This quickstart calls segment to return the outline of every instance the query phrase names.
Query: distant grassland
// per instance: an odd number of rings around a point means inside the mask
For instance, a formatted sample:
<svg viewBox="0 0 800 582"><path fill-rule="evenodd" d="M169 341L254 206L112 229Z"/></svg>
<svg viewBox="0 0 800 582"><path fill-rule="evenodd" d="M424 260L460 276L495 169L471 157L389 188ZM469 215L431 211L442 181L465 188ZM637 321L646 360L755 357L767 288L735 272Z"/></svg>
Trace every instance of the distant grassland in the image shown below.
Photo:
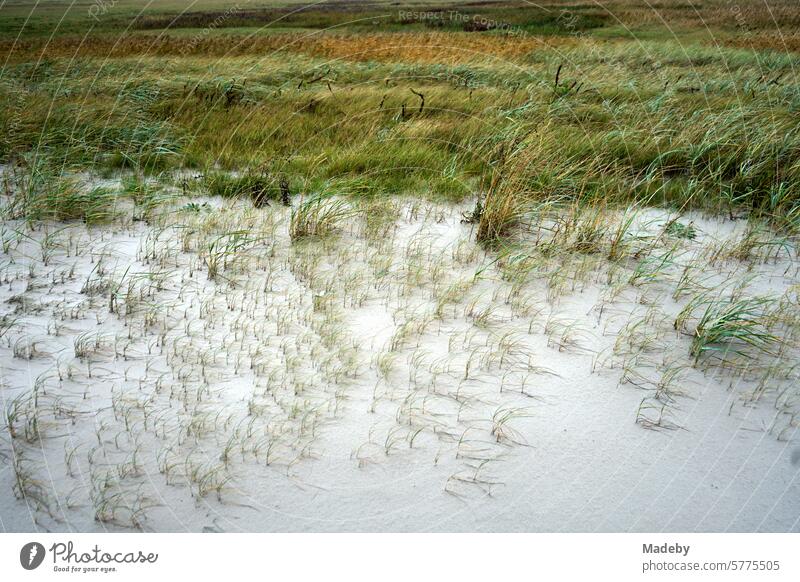
<svg viewBox="0 0 800 582"><path fill-rule="evenodd" d="M500 236L523 204L538 199L636 201L738 214L754 212L768 216L778 227L795 230L800 223L800 98L796 73L800 60L797 34L800 9L788 2L629 3L583 4L552 2L541 8L515 3L479 3L460 8L447 3L391 6L386 3L330 3L297 11L297 6L240 2L238 11L221 2L157 3L140 14L142 2L82 3L67 11L54 3L31 11L31 2L0 8L0 52L5 63L0 80L0 158L2 162L106 173L122 170L153 174L185 168L209 177L230 170L250 181L259 177L286 176L293 191L318 190L360 196L407 194L456 200L485 195L499 222L488 230Z"/></svg>
<svg viewBox="0 0 800 582"><path fill-rule="evenodd" d="M329 0L318 2L294 0L170 0L159 1L131 0L54 0L47 2L28 0L13 0L3 4L0 32L13 36L24 27L24 35L51 34L57 25L59 34L91 31L156 30L187 28L235 28L248 27L331 28L388 30L431 28L454 30L472 30L507 24L531 33L558 34L577 30L603 30L612 34L638 33L646 29L686 33L692 31L703 33L747 30L754 33L782 33L782 37L795 36L800 19L794 0L746 0L739 2L731 0L680 1L608 0L601 2L583 2L572 0L549 0L537 3L517 0L480 0L472 2L454 2L450 0L428 0L397 2L390 0Z"/></svg>

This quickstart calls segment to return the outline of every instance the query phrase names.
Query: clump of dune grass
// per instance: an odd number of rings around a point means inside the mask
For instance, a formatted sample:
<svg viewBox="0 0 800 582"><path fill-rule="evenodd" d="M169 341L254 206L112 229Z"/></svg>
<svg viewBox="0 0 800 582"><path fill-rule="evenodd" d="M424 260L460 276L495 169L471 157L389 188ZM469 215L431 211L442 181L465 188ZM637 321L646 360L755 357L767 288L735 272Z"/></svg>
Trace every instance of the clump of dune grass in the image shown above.
<svg viewBox="0 0 800 582"><path fill-rule="evenodd" d="M631 231L638 212L635 206L629 206L624 212L611 232L608 252L607 256L609 260L614 261L624 257L628 249L631 236Z"/></svg>
<svg viewBox="0 0 800 582"><path fill-rule="evenodd" d="M289 228L290 238L294 241L310 237L321 237L329 235L336 231L341 222L353 216L355 211L344 200L334 199L322 196L316 196L304 201L292 210Z"/></svg>
<svg viewBox="0 0 800 582"><path fill-rule="evenodd" d="M737 240L722 245L719 254L721 258L733 259L746 262L761 261L767 261L771 259L776 259L782 255L791 256L792 252L791 246L785 237L776 235L765 224L749 224L747 230L743 236Z"/></svg>
<svg viewBox="0 0 800 582"><path fill-rule="evenodd" d="M110 189L103 187L90 187L73 178L57 173L44 162L35 160L22 167L15 177L11 192L12 198L5 210L8 218L23 218L27 220L73 220L82 219L88 224L103 222L112 218L115 213L116 194Z"/></svg>
<svg viewBox="0 0 800 582"><path fill-rule="evenodd" d="M207 243L203 258L205 264L207 268L208 278L214 280L221 276L221 273L240 257L245 249L254 244L255 240L253 236L247 231L243 230L239 230L219 235Z"/></svg>
<svg viewBox="0 0 800 582"><path fill-rule="evenodd" d="M244 197L249 197L257 207L268 205L270 201L288 201L288 181L284 178L279 178L268 173L258 173L250 172L239 175L222 172L215 172L204 175L204 185L209 194L225 198Z"/></svg>
<svg viewBox="0 0 800 582"><path fill-rule="evenodd" d="M473 218L477 220L476 240L486 246L496 246L509 236L513 228L518 225L524 212L523 195L524 195L523 174L517 167L522 160L513 158L510 160L500 159L500 166L492 175L484 201L480 206L480 212ZM501 151L500 157L505 156Z"/></svg>
<svg viewBox="0 0 800 582"><path fill-rule="evenodd" d="M664 231L666 234L675 238L686 239L692 240L696 238L697 233L693 223L685 224L681 222L680 223L677 218L669 221L664 225Z"/></svg>
<svg viewBox="0 0 800 582"><path fill-rule="evenodd" d="M668 404L651 397L644 397L640 403L636 413L635 422L646 429L655 430L675 430L681 428L673 420L673 412Z"/></svg>
<svg viewBox="0 0 800 582"><path fill-rule="evenodd" d="M511 230L519 222L520 206L519 199L510 192L489 194L487 195L485 206L479 218L476 239L481 243L488 246L496 246L504 238L508 236Z"/></svg>
<svg viewBox="0 0 800 582"><path fill-rule="evenodd" d="M726 353L732 350L736 353L744 354L743 347L748 346L762 352L769 352L774 344L780 343L780 338L770 332L767 326L769 310L774 306L775 301L767 297L755 297L757 298L729 299L709 302L696 327L690 350L691 355L697 359L703 354L711 352L721 352Z"/></svg>
<svg viewBox="0 0 800 582"><path fill-rule="evenodd" d="M135 173L123 176L121 180L122 194L130 197L134 204L134 210L133 214L134 220L149 220L161 208L167 205L174 197L174 196L163 188L159 183L145 179L141 174Z"/></svg>
<svg viewBox="0 0 800 582"><path fill-rule="evenodd" d="M567 231L571 236L567 247L574 252L589 254L600 252L604 245L609 231L608 216L604 208L600 205L590 205L584 208L578 207L572 210L570 218L571 223Z"/></svg>

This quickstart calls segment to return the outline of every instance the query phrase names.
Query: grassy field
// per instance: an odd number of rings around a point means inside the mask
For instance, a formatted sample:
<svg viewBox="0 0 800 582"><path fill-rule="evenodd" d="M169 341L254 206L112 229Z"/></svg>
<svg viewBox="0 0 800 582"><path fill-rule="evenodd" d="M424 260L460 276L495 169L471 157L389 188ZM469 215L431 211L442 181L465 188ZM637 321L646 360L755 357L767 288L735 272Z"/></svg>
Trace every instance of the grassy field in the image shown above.
<svg viewBox="0 0 800 582"><path fill-rule="evenodd" d="M0 484L16 494L0 507L2 529L287 530L402 530L438 529L639 530L666 529L798 531L800 525L794 444L800 420L800 264L796 255L800 227L800 7L787 0L580 3L554 0L540 6L522 2L264 2L96 0L0 3L0 164L2 187L0 362L4 430L0 439ZM423 507L399 522L386 521L383 499L394 509ZM516 504L535 488L550 509ZM474 503L475 522L464 516L462 503Z"/></svg>
<svg viewBox="0 0 800 582"><path fill-rule="evenodd" d="M723 3L706 3L701 10L665 5L663 9L557 5L540 10L493 3L462 10L452 7L387 8L377 4L343 3L300 10L202 4L181 13L178 3L136 12L137 2L118 2L92 18L90 3L59 14L57 4L27 13L24 6L4 7L2 98L0 157L6 161L106 172L126 168L149 173L178 168L235 170L250 177L285 175L294 190L322 188L365 196L401 192L459 200L487 188L512 188L517 199L568 198L640 201L686 208L705 207L732 213L755 211L789 224L797 219L798 140L796 118L798 98L795 74L798 12L788 4L734 8Z"/></svg>

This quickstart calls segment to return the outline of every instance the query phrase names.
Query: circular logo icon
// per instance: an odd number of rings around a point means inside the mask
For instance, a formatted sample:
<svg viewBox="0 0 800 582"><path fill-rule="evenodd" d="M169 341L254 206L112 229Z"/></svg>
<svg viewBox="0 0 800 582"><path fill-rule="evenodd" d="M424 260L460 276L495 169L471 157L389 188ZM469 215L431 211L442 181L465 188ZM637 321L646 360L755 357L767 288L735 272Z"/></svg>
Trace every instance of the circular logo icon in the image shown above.
<svg viewBox="0 0 800 582"><path fill-rule="evenodd" d="M45 557L45 549L43 545L37 542L30 542L23 546L20 552L20 562L23 568L27 570L33 570L40 566Z"/></svg>

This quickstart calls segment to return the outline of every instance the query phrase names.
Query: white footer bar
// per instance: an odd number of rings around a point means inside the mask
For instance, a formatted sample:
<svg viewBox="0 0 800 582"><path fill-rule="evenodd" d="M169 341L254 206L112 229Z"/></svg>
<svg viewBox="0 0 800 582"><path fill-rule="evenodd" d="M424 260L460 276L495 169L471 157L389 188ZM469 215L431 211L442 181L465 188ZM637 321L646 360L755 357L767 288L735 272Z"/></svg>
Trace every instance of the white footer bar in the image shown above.
<svg viewBox="0 0 800 582"><path fill-rule="evenodd" d="M440 581L549 580L736 580L800 580L800 534L292 534L0 534L0 580L93 579L141 581L156 575L158 579L236 581L255 579L280 581L344 579L349 582Z"/></svg>

